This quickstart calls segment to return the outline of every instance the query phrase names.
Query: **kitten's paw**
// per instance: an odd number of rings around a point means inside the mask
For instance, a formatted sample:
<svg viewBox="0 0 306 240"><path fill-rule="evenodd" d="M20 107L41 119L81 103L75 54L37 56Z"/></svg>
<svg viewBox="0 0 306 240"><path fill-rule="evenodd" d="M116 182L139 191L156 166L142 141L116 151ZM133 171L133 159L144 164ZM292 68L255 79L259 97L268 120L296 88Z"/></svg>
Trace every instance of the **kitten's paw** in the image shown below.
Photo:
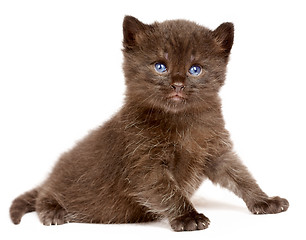
<svg viewBox="0 0 306 240"><path fill-rule="evenodd" d="M189 213L182 216L178 217L171 221L171 226L174 231L187 231L202 230L208 228L210 221L207 217L202 214L196 213L198 212L192 212L194 213Z"/></svg>
<svg viewBox="0 0 306 240"><path fill-rule="evenodd" d="M249 208L250 211L255 214L274 214L286 211L287 210L289 206L289 202L286 199L278 197L272 197L265 200L263 200L256 202L251 206Z"/></svg>
<svg viewBox="0 0 306 240"><path fill-rule="evenodd" d="M67 213L64 209L60 207L57 207L53 209L47 209L43 211L39 212L38 217L39 215L40 220L43 224L47 226L54 225L61 225L68 222L65 219Z"/></svg>

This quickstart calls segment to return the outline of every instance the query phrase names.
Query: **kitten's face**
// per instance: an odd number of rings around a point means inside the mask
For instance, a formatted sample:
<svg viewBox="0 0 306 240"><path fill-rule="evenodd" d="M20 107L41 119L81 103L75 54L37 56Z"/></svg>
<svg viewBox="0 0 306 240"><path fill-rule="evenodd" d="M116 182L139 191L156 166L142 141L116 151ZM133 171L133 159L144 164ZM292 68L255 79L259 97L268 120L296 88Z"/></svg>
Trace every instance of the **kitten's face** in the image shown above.
<svg viewBox="0 0 306 240"><path fill-rule="evenodd" d="M224 81L227 61L233 41L233 24L227 23L222 25L214 31L209 30L194 23L182 20L172 21L168 21L151 25L146 25L131 17L126 17L124 23L124 54L125 58L124 67L127 85L127 96L128 100L132 99L145 107L162 109L168 112L178 112L190 109L207 107L211 98L217 94Z"/></svg>

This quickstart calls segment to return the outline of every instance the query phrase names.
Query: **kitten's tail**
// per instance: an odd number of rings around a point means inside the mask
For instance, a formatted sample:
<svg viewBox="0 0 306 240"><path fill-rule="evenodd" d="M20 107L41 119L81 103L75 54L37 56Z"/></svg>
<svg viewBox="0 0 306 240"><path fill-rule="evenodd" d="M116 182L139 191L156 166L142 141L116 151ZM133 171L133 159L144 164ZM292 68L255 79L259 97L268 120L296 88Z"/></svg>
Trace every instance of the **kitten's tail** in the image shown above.
<svg viewBox="0 0 306 240"><path fill-rule="evenodd" d="M10 215L11 219L14 224L19 224L23 215L29 212L35 211L35 207L36 199L38 195L38 188L34 189L21 195L14 200L10 208Z"/></svg>

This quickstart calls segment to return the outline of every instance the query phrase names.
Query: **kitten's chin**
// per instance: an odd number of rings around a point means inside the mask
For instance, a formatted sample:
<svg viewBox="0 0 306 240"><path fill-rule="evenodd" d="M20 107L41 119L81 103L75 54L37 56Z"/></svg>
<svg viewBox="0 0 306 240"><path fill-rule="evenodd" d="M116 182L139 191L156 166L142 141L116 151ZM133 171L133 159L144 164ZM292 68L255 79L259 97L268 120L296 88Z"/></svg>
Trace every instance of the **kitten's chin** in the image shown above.
<svg viewBox="0 0 306 240"><path fill-rule="evenodd" d="M167 102L164 107L166 112L178 113L179 112L186 110L187 106L186 102L186 98L180 96L174 95L175 96L168 97L166 101L168 101Z"/></svg>

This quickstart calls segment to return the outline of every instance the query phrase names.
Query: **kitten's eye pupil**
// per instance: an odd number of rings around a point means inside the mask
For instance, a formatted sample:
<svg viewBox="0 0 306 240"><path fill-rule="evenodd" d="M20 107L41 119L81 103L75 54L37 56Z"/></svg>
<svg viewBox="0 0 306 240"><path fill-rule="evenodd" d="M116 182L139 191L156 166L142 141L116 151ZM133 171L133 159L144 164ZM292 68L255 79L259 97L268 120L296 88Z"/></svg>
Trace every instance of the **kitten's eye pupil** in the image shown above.
<svg viewBox="0 0 306 240"><path fill-rule="evenodd" d="M160 63L156 63L155 66L155 70L160 73L163 73L167 71L167 68L164 64Z"/></svg>
<svg viewBox="0 0 306 240"><path fill-rule="evenodd" d="M202 70L200 66L196 65L195 65L191 66L191 68L189 69L189 73L194 76L198 76L201 72L201 70Z"/></svg>

